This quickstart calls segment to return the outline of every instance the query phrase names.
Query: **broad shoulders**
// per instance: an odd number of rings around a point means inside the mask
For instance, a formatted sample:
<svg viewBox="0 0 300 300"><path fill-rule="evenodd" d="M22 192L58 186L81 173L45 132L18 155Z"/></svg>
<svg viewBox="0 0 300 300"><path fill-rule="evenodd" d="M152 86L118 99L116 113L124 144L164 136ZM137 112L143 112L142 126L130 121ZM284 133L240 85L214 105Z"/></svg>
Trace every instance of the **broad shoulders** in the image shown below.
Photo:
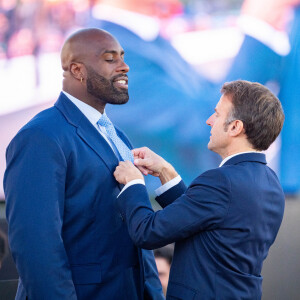
<svg viewBox="0 0 300 300"><path fill-rule="evenodd" d="M253 173L258 172L259 174L259 170L265 170L267 169L273 171L263 164L249 161L245 161L235 164L224 165L213 169L206 171L200 175L191 183L190 187L197 185L210 185L218 187L222 186L226 186L230 187L234 181L235 184L241 180L244 180Z"/></svg>
<svg viewBox="0 0 300 300"><path fill-rule="evenodd" d="M212 181L213 182L228 181L228 175L230 174L230 170L227 168L219 167L217 168L211 169L204 172L194 179L194 180L191 184L191 185L196 184L203 182L208 182Z"/></svg>
<svg viewBox="0 0 300 300"><path fill-rule="evenodd" d="M61 134L67 135L68 130L66 125L68 124L66 120L57 108L54 106L40 112L36 115L26 124L21 128L15 136L12 141L25 141L29 143L38 139L42 142L50 139L57 140Z"/></svg>

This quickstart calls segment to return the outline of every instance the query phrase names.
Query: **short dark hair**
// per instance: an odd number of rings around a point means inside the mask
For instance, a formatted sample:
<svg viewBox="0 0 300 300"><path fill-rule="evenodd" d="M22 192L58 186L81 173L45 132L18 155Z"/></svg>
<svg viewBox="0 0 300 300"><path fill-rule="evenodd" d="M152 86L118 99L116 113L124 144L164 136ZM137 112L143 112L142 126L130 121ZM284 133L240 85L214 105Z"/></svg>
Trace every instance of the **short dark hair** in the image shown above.
<svg viewBox="0 0 300 300"><path fill-rule="evenodd" d="M158 248L154 250L154 254L155 258L164 258L171 266L174 250L174 244L169 244L163 247L159 248Z"/></svg>
<svg viewBox="0 0 300 300"><path fill-rule="evenodd" d="M241 120L243 123L246 135L248 140L256 150L260 150L260 151L268 149L280 133L284 122L284 113L279 99L266 87L258 83L241 80L229 82L224 84L221 90L221 93L226 96L230 96L232 101L233 107L227 118L225 126L228 126L233 120Z"/></svg>

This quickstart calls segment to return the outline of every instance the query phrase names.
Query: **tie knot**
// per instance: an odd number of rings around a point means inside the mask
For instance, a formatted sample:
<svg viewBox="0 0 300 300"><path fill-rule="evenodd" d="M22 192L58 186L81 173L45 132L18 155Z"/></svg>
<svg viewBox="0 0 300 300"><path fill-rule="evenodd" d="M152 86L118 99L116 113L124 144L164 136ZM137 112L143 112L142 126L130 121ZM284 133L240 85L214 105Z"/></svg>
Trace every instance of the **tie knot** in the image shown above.
<svg viewBox="0 0 300 300"><path fill-rule="evenodd" d="M103 114L100 118L97 123L101 126L106 127L111 126L112 124L110 120L107 116L106 114Z"/></svg>

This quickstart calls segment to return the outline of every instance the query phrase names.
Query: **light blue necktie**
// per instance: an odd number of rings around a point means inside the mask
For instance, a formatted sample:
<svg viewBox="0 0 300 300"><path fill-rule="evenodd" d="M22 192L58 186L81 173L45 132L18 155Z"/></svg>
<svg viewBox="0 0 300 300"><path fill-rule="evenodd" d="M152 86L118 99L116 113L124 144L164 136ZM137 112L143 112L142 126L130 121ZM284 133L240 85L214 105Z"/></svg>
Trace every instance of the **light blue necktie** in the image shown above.
<svg viewBox="0 0 300 300"><path fill-rule="evenodd" d="M98 125L102 126L106 129L107 135L113 144L114 144L118 151L121 157L124 161L128 160L132 162L133 162L133 156L130 150L126 144L121 140L117 134L115 129L112 123L109 119L106 114L103 114L97 123Z"/></svg>

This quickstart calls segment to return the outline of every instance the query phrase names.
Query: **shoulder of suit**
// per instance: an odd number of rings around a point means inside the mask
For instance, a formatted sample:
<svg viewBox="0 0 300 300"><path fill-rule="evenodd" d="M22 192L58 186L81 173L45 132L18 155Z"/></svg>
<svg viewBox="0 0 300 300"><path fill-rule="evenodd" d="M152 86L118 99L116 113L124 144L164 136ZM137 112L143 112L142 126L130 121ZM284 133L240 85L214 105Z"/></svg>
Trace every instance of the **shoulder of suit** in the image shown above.
<svg viewBox="0 0 300 300"><path fill-rule="evenodd" d="M190 186L194 185L203 184L207 184L212 185L224 183L225 184L229 184L230 180L229 174L227 169L222 168L218 167L218 168L207 170L209 171L206 171L200 175L192 182Z"/></svg>
<svg viewBox="0 0 300 300"><path fill-rule="evenodd" d="M65 119L56 107L51 107L40 112L36 115L26 124L20 129L14 138L26 138L29 142L39 138L41 139L41 142L46 139L50 139L57 140L58 136L62 134L67 134L66 128L61 128L61 124L66 124Z"/></svg>

